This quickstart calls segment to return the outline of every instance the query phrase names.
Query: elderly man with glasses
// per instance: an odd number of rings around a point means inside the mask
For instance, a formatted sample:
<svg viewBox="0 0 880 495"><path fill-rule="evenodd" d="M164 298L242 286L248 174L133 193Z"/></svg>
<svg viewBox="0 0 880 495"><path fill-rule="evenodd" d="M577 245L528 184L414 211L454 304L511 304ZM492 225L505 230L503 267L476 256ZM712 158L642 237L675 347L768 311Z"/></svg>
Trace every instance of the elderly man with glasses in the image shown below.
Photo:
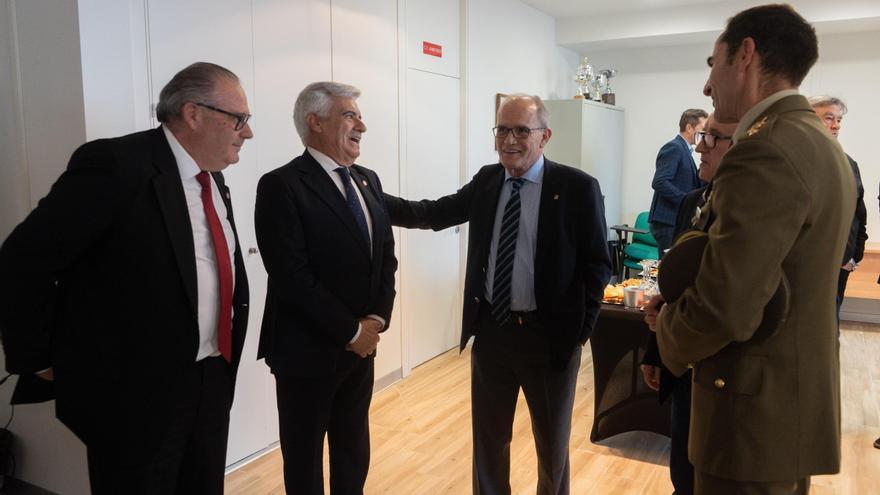
<svg viewBox="0 0 880 495"><path fill-rule="evenodd" d="M87 143L74 152L67 169L33 211L7 238L0 253L0 323L8 371L22 375L16 395L24 401L48 399L32 393L54 379L57 417L86 444L92 493L165 494L179 493L222 494L229 420L236 370L240 361L248 318L248 286L228 190L221 171L238 161L243 143L254 136L248 123L248 101L237 77L227 69L210 63L195 63L177 73L160 92L157 112L160 128Z"/></svg>
<svg viewBox="0 0 880 495"><path fill-rule="evenodd" d="M602 195L596 179L579 170L547 160L541 152L552 135L546 108L538 96L509 95L499 107L494 135L500 163L485 166L457 192L437 200L411 201L385 196L393 225L438 230L470 221L464 301L461 350L474 335L472 356L473 490L475 494L510 494L510 447L517 396L522 389L529 408L538 458L538 495L564 495L569 493L569 443L574 397L582 347L592 331L598 314L603 290L611 275Z"/></svg>

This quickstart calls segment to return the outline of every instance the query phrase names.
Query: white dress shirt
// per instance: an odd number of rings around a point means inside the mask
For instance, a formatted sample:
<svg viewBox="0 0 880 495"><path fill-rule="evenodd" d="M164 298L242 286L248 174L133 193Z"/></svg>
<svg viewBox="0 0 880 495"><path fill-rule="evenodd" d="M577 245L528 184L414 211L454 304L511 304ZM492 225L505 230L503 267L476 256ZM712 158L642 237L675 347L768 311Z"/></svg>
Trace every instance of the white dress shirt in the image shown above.
<svg viewBox="0 0 880 495"><path fill-rule="evenodd" d="M212 237L201 198L202 188L196 177L201 171L195 161L177 140L171 131L163 125L162 127L178 167L185 196L190 222L192 228L196 267L199 338L199 347L195 360L199 361L207 357L220 355L217 334L219 311L219 277ZM235 240L225 204L216 183L212 179L210 183L214 207L221 223L228 248L233 275L233 288L235 285L235 264L234 260Z"/></svg>

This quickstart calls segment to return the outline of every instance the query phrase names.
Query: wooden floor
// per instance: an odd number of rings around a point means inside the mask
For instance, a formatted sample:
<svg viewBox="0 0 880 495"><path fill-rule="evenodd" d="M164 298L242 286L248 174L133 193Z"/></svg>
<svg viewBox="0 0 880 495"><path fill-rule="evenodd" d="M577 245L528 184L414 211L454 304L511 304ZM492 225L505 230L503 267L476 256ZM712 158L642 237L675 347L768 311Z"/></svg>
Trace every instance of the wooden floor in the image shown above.
<svg viewBox="0 0 880 495"><path fill-rule="evenodd" d="M376 394L371 407L372 451L371 469L365 490L367 494L418 495L452 494L462 495L471 493L471 456L469 382L469 352L450 351L419 367L406 379ZM880 492L880 451L873 448L872 443L880 433L880 325L844 323L841 337L843 457L843 471L838 475L813 477L811 494L865 495ZM593 404L592 359L587 346L578 380L571 445L572 494L620 495L653 494L671 494L672 486L668 479L668 439L649 433L630 433L614 437L601 446L590 443L588 436L592 424ZM280 452L276 450L229 474L226 479L226 494L256 495L284 493ZM518 407L511 450L511 483L514 495L535 494L535 457L527 409L521 395Z"/></svg>
<svg viewBox="0 0 880 495"><path fill-rule="evenodd" d="M877 282L880 274L880 252L867 252L856 270L850 276L848 280L845 295L848 298L859 298L880 300L880 286Z"/></svg>

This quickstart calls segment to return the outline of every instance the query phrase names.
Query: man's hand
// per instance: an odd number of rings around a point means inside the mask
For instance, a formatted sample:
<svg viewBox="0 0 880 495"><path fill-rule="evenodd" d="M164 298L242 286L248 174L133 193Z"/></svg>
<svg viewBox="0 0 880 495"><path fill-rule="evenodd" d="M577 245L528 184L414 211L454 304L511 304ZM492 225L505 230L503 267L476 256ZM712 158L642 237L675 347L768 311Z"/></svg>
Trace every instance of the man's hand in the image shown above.
<svg viewBox="0 0 880 495"><path fill-rule="evenodd" d="M642 372L644 381L648 387L658 392L659 388L660 376L661 372L659 367L651 365L641 364L640 368Z"/></svg>
<svg viewBox="0 0 880 495"><path fill-rule="evenodd" d="M357 354L363 358L368 356L374 352L380 339L379 332L382 328L381 322L371 318L364 318L360 320L361 332L356 341L348 345L346 349Z"/></svg>
<svg viewBox="0 0 880 495"><path fill-rule="evenodd" d="M35 373L36 376L46 381L54 381L54 375L53 368L48 368L48 369Z"/></svg>
<svg viewBox="0 0 880 495"><path fill-rule="evenodd" d="M644 307L645 315L645 320L650 330L656 332L656 326L665 301L661 294L657 294L652 297Z"/></svg>
<svg viewBox="0 0 880 495"><path fill-rule="evenodd" d="M852 258L850 261L840 267L842 269L849 272L855 271L855 270L858 265Z"/></svg>

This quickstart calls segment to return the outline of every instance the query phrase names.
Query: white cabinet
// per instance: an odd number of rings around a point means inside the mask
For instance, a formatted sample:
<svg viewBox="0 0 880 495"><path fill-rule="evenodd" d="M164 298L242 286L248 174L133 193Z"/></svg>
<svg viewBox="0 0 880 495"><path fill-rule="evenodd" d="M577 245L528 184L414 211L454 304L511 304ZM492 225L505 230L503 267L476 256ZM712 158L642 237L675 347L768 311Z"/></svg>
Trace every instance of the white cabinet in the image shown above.
<svg viewBox="0 0 880 495"><path fill-rule="evenodd" d="M607 226L627 221L621 217L621 192L624 140L623 136L624 114L623 108L592 101L571 99L573 100L550 100L544 101L550 113L550 124L553 134L545 149L545 156L553 161L579 168L594 177L599 181L604 198Z"/></svg>

